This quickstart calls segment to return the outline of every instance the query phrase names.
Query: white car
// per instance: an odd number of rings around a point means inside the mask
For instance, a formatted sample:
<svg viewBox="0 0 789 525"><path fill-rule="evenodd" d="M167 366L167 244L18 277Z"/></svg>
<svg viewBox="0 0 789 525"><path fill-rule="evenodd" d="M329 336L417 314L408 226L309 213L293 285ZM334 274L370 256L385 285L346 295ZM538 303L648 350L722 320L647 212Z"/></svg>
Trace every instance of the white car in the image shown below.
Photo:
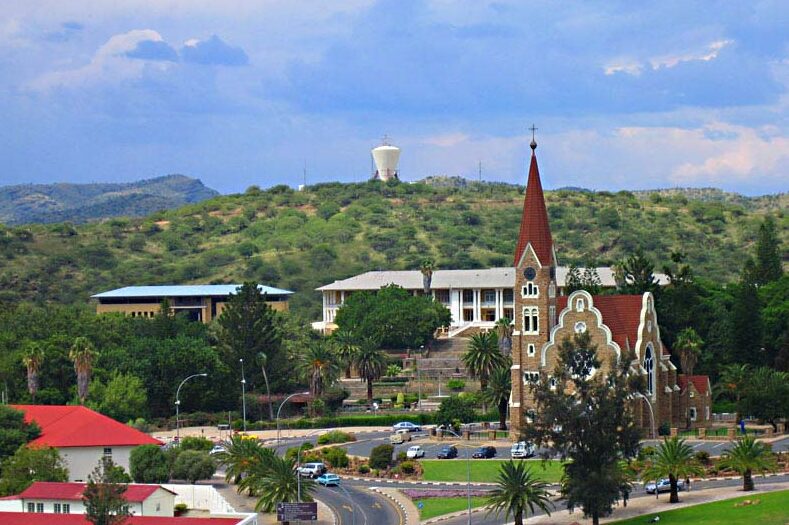
<svg viewBox="0 0 789 525"><path fill-rule="evenodd" d="M393 433L401 430L406 430L410 432L417 432L421 431L421 427L410 422L400 422L392 426Z"/></svg>
<svg viewBox="0 0 789 525"><path fill-rule="evenodd" d="M524 441L520 441L513 444L511 448L511 458L526 458L534 456L536 449L535 445Z"/></svg>
<svg viewBox="0 0 789 525"><path fill-rule="evenodd" d="M320 476L326 473L327 469L324 463L320 462L313 462L311 463L306 463L297 469L298 474L302 477L318 478Z"/></svg>
<svg viewBox="0 0 789 525"><path fill-rule="evenodd" d="M226 451L225 447L222 445L215 445L209 452L210 455L213 455L221 453Z"/></svg>
<svg viewBox="0 0 789 525"><path fill-rule="evenodd" d="M413 446L409 447L406 453L407 458L412 459L423 458L425 455L425 451L418 444Z"/></svg>

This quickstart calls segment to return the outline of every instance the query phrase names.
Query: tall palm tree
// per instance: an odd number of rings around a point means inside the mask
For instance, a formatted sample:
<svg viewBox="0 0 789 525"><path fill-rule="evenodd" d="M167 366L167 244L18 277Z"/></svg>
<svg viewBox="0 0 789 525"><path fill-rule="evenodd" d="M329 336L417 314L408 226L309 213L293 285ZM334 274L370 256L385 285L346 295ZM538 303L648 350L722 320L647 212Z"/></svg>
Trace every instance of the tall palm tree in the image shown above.
<svg viewBox="0 0 789 525"><path fill-rule="evenodd" d="M526 466L527 462L511 460L502 464L496 482L496 487L487 498L487 502L490 507L488 514L495 513L498 517L503 511L505 521L513 517L515 525L523 525L523 521L529 512L535 514L535 506L549 515L553 505L550 501L547 489L548 485L532 475L531 470Z"/></svg>
<svg viewBox="0 0 789 525"><path fill-rule="evenodd" d="M681 367L688 380L685 393L686 399L686 407L690 406L690 376L691 376L700 356L703 341L693 328L689 327L679 332L675 341L674 348L678 353L680 360ZM689 409L686 415L686 428L691 428L691 423Z"/></svg>
<svg viewBox="0 0 789 525"><path fill-rule="evenodd" d="M299 497L299 484L298 475L295 469L295 460L273 455L268 467L259 473L254 473L244 478L240 484L246 486L251 493L260 496L255 506L255 511L272 512L276 507L278 502L295 502ZM300 482L300 501L313 501L312 494L315 489L315 483L311 480L307 479Z"/></svg>
<svg viewBox="0 0 789 525"><path fill-rule="evenodd" d="M257 356L258 361L260 365L264 380L268 399L269 413L269 417L272 422L274 420L273 403L271 398L271 394L266 370L267 362L267 355L263 352L259 352Z"/></svg>
<svg viewBox="0 0 789 525"><path fill-rule="evenodd" d="M514 327L511 319L505 317L501 317L495 323L496 331L498 336L499 344L499 349L502 354L506 356L510 356L512 352L512 338Z"/></svg>
<svg viewBox="0 0 789 525"><path fill-rule="evenodd" d="M39 371L43 363L45 355L42 347L38 343L32 342L28 342L25 347L22 359L22 363L27 367L27 379L28 389L34 404L39 386Z"/></svg>
<svg viewBox="0 0 789 525"><path fill-rule="evenodd" d="M322 395L327 387L331 385L337 377L338 369L337 359L328 340L324 339L320 339L311 342L302 356L300 365L302 372L309 383L310 387L310 393L314 399L319 399Z"/></svg>
<svg viewBox="0 0 789 525"><path fill-rule="evenodd" d="M463 363L472 377L479 379L481 390L484 391L487 389L488 379L493 371L504 364L506 358L499 352L498 345L498 338L495 332L484 332L475 334L471 336L467 349L462 358Z"/></svg>
<svg viewBox="0 0 789 525"><path fill-rule="evenodd" d="M358 352L355 354L354 365L361 378L367 382L367 399L368 405L372 405L373 391L373 382L382 376L386 366L386 355L378 347L377 341L370 339L366 339L361 342Z"/></svg>
<svg viewBox="0 0 789 525"><path fill-rule="evenodd" d="M734 397L736 404L736 420L738 423L741 419L741 409L740 405L742 393L748 381L751 374L751 370L749 364L732 364L724 367L719 380L719 385L722 391Z"/></svg>
<svg viewBox="0 0 789 525"><path fill-rule="evenodd" d="M254 471L258 472L263 467L268 464L270 460L274 455L274 449L266 448L257 440L245 438L240 435L232 435L229 440L223 442L224 450L218 453L215 457L219 465L225 466L226 482L239 483L243 477ZM243 489L239 488L239 493Z"/></svg>
<svg viewBox="0 0 789 525"><path fill-rule="evenodd" d="M98 354L95 350L93 345L86 337L77 337L72 345L69 353L69 357L74 363L75 371L77 375L77 379L78 397L81 404L84 404L88 391L93 362L97 358Z"/></svg>
<svg viewBox="0 0 789 525"><path fill-rule="evenodd" d="M495 369L490 376L487 390L482 393L487 402L498 407L499 415L499 430L507 430L506 421L507 411L512 384L511 379L512 374L511 370L512 360L508 357L503 365Z"/></svg>
<svg viewBox="0 0 789 525"><path fill-rule="evenodd" d="M655 480L668 477L670 484L670 503L679 503L678 492L678 480L694 475L700 475L703 471L702 467L695 462L693 449L685 441L676 437L671 438L665 438L656 451L642 474L643 479Z"/></svg>
<svg viewBox="0 0 789 525"><path fill-rule="evenodd" d="M346 380L351 378L351 370L353 365L354 357L359 348L358 342L354 333L349 330L340 330L331 335L335 344L336 352L339 358L340 363L344 368L345 376Z"/></svg>
<svg viewBox="0 0 789 525"><path fill-rule="evenodd" d="M753 471L763 474L769 471L775 471L777 464L771 452L770 446L756 441L753 437L745 436L738 440L734 446L723 452L719 465L722 468L730 469L740 473L743 477L743 491L754 491Z"/></svg>
<svg viewBox="0 0 789 525"><path fill-rule="evenodd" d="M423 276L423 291L426 296L430 295L431 289L432 279L433 273L435 269L435 263L430 259L426 259L422 261L420 266L420 270Z"/></svg>

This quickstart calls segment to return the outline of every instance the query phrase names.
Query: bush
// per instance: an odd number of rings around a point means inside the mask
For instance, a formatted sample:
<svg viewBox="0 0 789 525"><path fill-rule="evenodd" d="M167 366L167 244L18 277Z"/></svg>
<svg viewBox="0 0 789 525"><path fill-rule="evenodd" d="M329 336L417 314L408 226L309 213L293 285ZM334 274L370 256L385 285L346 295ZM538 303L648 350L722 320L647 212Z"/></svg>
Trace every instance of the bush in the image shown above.
<svg viewBox="0 0 789 525"><path fill-rule="evenodd" d="M458 391L462 390L465 386L465 381L464 381L460 379L450 379L447 383L447 387L454 391Z"/></svg>
<svg viewBox="0 0 789 525"><path fill-rule="evenodd" d="M130 455L130 473L132 478L135 483L166 483L169 479L169 471L167 458L159 446L155 445L143 445L133 448Z"/></svg>
<svg viewBox="0 0 789 525"><path fill-rule="evenodd" d="M700 464L705 465L709 465L710 461L710 456L709 452L701 450L703 451L700 451L696 452L695 457L695 458Z"/></svg>
<svg viewBox="0 0 789 525"><path fill-rule="evenodd" d="M646 446L639 449L638 454L638 461L642 461L654 455L656 451L655 447L650 446Z"/></svg>
<svg viewBox="0 0 789 525"><path fill-rule="evenodd" d="M374 469L386 469L391 465L394 448L392 445L387 444L383 444L373 448L370 455L369 466Z"/></svg>
<svg viewBox="0 0 789 525"><path fill-rule="evenodd" d="M207 452L211 450L214 445L211 441L204 437L186 436L181 439L179 446L182 451L191 450L202 451Z"/></svg>
<svg viewBox="0 0 789 525"><path fill-rule="evenodd" d="M666 436L670 435L670 426L668 422L663 422L658 428L658 435L661 436Z"/></svg>
<svg viewBox="0 0 789 525"><path fill-rule="evenodd" d="M366 464L360 464L357 468L357 472L360 474L368 474L370 471L370 467Z"/></svg>
<svg viewBox="0 0 789 525"><path fill-rule="evenodd" d="M313 444L310 442L304 442L298 447L292 447L288 448L285 454L285 458L296 461L299 455L299 451L300 449L303 457L305 451L311 450L313 448Z"/></svg>
<svg viewBox="0 0 789 525"><path fill-rule="evenodd" d="M179 516L181 514L185 513L188 509L188 505L184 503L179 503L174 506L174 512L175 516Z"/></svg>
<svg viewBox="0 0 789 525"><path fill-rule="evenodd" d="M324 434L319 437L317 441L318 445L323 445L330 444L351 442L357 440L353 434L345 432L338 430L334 430Z"/></svg>
<svg viewBox="0 0 789 525"><path fill-rule="evenodd" d="M415 466L413 462L411 461L405 461L401 463L399 467L401 472L405 474L412 474L416 471Z"/></svg>
<svg viewBox="0 0 789 525"><path fill-rule="evenodd" d="M465 423L472 422L475 418L475 412L473 406L473 402L455 396L446 399L442 401L436 414L436 423L449 426L450 425L455 426L456 422Z"/></svg>
<svg viewBox="0 0 789 525"><path fill-rule="evenodd" d="M399 451L396 457L397 462L402 462L407 460L407 455L405 451Z"/></svg>
<svg viewBox="0 0 789 525"><path fill-rule="evenodd" d="M216 468L214 461L207 453L195 450L186 450L180 452L174 462L172 474L173 478L185 480L189 483L193 484L199 480L211 478L215 472Z"/></svg>
<svg viewBox="0 0 789 525"><path fill-rule="evenodd" d="M322 451L325 462L334 468L346 468L349 464L349 458L345 449L337 447L330 447Z"/></svg>

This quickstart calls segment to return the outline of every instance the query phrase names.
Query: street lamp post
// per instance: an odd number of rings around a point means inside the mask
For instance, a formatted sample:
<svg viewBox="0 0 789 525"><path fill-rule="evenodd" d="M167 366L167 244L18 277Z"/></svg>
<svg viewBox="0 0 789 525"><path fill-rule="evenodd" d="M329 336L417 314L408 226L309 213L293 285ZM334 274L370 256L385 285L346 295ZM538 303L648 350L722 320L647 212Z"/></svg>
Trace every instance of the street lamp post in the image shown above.
<svg viewBox="0 0 789 525"><path fill-rule="evenodd" d="M466 445L465 450L466 448L467 476L467 525L471 525L471 511L472 507L471 502L471 484L470 486L471 471L470 464L471 466L470 457L470 447ZM462 439L460 435L449 429L445 429L444 432L447 432L453 435L459 439Z"/></svg>
<svg viewBox="0 0 789 525"><path fill-rule="evenodd" d="M656 434L655 423L654 413L651 404L648 399L643 393L636 391L635 394L646 402L647 407L649 408L650 419L651 423L652 439L656 439L657 438Z"/></svg>
<svg viewBox="0 0 789 525"><path fill-rule="evenodd" d="M243 430L245 433L247 429L246 420L246 413L245 390L245 386L246 382L244 372L244 367L243 358L239 359L241 364L242 380L241 378L242 392L242 410L243 426Z"/></svg>
<svg viewBox="0 0 789 525"><path fill-rule="evenodd" d="M180 400L179 396L181 387L190 379L197 377L207 377L207 373L200 373L198 374L194 374L187 377L181 382L177 389L176 396L175 404L176 408L176 440L180 442L180 427L179 414Z"/></svg>
<svg viewBox="0 0 789 525"><path fill-rule="evenodd" d="M308 395L310 392L297 392L299 393L294 393L286 397L282 402L278 408L276 416L276 420L277 436L276 441L278 445L280 441L280 426L279 419L281 411L286 402L296 395Z"/></svg>

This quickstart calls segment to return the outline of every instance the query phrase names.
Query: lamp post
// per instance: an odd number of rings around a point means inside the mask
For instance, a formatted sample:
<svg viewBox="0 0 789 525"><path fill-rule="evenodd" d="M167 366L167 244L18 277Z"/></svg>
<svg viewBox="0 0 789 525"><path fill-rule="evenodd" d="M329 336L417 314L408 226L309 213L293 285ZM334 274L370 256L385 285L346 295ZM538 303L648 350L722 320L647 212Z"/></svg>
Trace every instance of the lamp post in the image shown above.
<svg viewBox="0 0 789 525"><path fill-rule="evenodd" d="M246 384L244 372L244 367L243 358L239 359L241 364L242 380L241 378L242 392L242 410L243 426L243 430L245 433L247 429L246 420L246 414L245 391L245 384Z"/></svg>
<svg viewBox="0 0 789 525"><path fill-rule="evenodd" d="M297 392L299 393L294 393L286 397L282 402L278 408L276 416L277 437L276 441L278 445L280 441L280 428L279 419L281 410L285 403L293 397L297 395L309 395L309 392Z"/></svg>
<svg viewBox="0 0 789 525"><path fill-rule="evenodd" d="M180 442L180 427L179 414L180 400L179 396L181 387L190 379L197 377L207 377L207 373L200 373L198 374L194 374L187 377L181 382L177 389L176 396L175 404L176 408L176 440Z"/></svg>
<svg viewBox="0 0 789 525"><path fill-rule="evenodd" d="M471 488L470 481L471 473L470 464L471 466L470 457L470 453L469 451L470 447L466 446L465 449L466 449L467 475L467 525L471 525L471 511L472 507L471 502ZM447 432L462 440L461 436L455 432L446 428L443 432Z"/></svg>
<svg viewBox="0 0 789 525"><path fill-rule="evenodd" d="M648 399L643 393L636 391L634 394L641 398L645 401L649 410L650 415L652 439L656 439L657 438L656 434L655 423L654 413L651 404Z"/></svg>

